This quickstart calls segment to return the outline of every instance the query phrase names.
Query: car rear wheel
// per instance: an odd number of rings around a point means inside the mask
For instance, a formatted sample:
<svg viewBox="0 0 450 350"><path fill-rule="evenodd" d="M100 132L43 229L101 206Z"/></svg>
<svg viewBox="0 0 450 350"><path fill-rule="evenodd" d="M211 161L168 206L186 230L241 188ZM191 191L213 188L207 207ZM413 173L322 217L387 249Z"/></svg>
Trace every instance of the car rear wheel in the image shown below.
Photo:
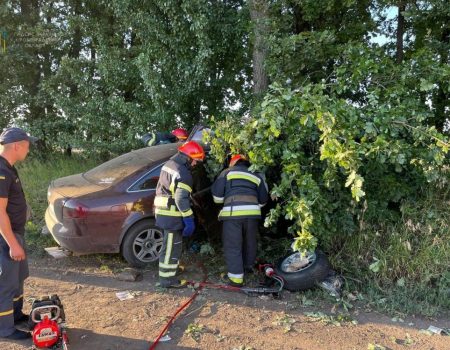
<svg viewBox="0 0 450 350"><path fill-rule="evenodd" d="M146 266L147 264L158 260L163 241L163 231L159 228L151 221L141 221L130 228L126 234L122 244L122 255L129 264L135 267L141 268Z"/></svg>

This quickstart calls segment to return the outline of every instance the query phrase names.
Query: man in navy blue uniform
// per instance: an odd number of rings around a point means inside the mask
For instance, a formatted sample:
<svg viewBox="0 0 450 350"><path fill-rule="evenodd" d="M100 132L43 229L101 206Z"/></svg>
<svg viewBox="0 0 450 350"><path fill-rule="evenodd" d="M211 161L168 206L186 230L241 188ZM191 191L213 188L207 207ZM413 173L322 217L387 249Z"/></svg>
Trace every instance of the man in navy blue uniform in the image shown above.
<svg viewBox="0 0 450 350"><path fill-rule="evenodd" d="M228 168L221 173L212 186L213 202L224 205L219 214L219 220L223 222L222 238L224 254L228 272L223 278L226 283L233 286L242 286L244 282L244 272L252 270L256 260L258 227L261 216L261 207L268 201L268 191L266 182L261 174L249 171L250 164L244 156L237 154L232 157Z"/></svg>
<svg viewBox="0 0 450 350"><path fill-rule="evenodd" d="M35 141L35 138L29 136L21 128L6 128L0 136L0 144L2 145L0 153L0 337L12 340L26 339L31 336L29 332L16 329L15 324L28 320L28 316L22 313L23 299L23 290L24 280L29 276L27 259L24 242L25 225L27 218L27 205L18 174L14 164L25 159L29 151L30 141Z"/></svg>

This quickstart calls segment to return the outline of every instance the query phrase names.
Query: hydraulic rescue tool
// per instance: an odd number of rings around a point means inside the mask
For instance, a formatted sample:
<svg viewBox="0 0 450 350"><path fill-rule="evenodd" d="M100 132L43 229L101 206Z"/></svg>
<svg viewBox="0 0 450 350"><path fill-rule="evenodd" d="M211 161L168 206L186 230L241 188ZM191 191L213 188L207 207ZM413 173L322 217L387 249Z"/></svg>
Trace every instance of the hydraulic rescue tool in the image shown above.
<svg viewBox="0 0 450 350"><path fill-rule="evenodd" d="M264 275L265 280L262 285L255 287L238 287L220 284L211 283L206 281L207 277L207 273L206 269L202 263L200 263L200 267L202 268L204 275L203 282L188 281L186 284L192 286L195 290L194 294L183 304L175 312L154 342L150 346L149 350L154 350L162 337L172 324L179 313L180 313L193 302L203 288L221 289L231 291L242 292L250 296L254 296L268 294L272 294L274 298L281 298L281 294L284 286L284 279L277 275L272 265L270 264L258 264L258 270Z"/></svg>
<svg viewBox="0 0 450 350"><path fill-rule="evenodd" d="M68 350L68 340L66 327L64 310L61 301L57 295L50 296L47 296L33 302L30 317L30 326L33 330L32 333L33 343L35 348L43 348Z"/></svg>

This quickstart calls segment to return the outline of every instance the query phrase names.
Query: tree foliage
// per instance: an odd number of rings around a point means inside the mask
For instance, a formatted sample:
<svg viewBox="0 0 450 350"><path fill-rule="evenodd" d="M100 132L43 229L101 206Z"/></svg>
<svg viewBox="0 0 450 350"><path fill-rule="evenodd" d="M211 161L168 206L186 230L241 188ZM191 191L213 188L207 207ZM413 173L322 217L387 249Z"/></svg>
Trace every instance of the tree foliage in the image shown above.
<svg viewBox="0 0 450 350"><path fill-rule="evenodd" d="M449 162L448 156L449 140L442 132L441 124L448 114L448 101L440 95L441 90L448 92L449 70L448 57L444 60L442 46L449 47L438 30L435 37L428 33L428 39L415 46L410 36L406 41L407 50L401 63L396 59L395 42L381 46L368 39L377 26L368 1L364 6L359 2L350 1L332 5L319 2L289 2L279 1L273 8L274 31L270 38L269 79L273 82L263 102L254 109L253 115L242 120L240 125L233 121L218 122L216 126L216 138L213 142L213 153L220 162L224 157L224 149L248 154L255 168L266 170L272 183L272 197L276 203L266 218L266 226L276 224L280 217L289 220L289 231L296 234L294 247L300 250L313 248L317 242L314 235L328 248L335 235L357 232L364 220L369 219L373 222L386 222L396 213L404 200L416 196L427 183L432 182L448 185L448 174L443 174ZM429 3L420 9L410 10L423 18L431 15L441 5ZM405 13L409 29L420 32L419 19ZM370 2L381 12L387 4ZM447 106L442 115L442 104Z"/></svg>
<svg viewBox="0 0 450 350"><path fill-rule="evenodd" d="M150 2L70 0L58 2L47 0L2 1L0 16L3 30L9 34L8 49L0 55L2 67L11 67L1 84L3 125L14 122L24 124L50 146L64 145L68 142L83 147L121 152L137 145L136 136L153 129L167 130L180 126L188 128L214 114L218 115L240 101L244 107L247 103L248 81L250 65L247 42L248 12L241 1L207 1L171 2L154 0Z"/></svg>

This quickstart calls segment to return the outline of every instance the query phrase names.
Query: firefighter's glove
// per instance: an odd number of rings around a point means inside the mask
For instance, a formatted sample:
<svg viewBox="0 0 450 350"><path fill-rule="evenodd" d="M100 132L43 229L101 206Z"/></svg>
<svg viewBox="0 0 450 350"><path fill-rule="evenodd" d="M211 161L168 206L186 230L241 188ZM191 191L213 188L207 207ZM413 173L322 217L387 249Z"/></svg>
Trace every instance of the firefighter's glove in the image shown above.
<svg viewBox="0 0 450 350"><path fill-rule="evenodd" d="M194 218L192 217L185 217L187 218L183 218L184 228L182 232L182 236L185 237L189 237L194 233L195 229L195 225Z"/></svg>

